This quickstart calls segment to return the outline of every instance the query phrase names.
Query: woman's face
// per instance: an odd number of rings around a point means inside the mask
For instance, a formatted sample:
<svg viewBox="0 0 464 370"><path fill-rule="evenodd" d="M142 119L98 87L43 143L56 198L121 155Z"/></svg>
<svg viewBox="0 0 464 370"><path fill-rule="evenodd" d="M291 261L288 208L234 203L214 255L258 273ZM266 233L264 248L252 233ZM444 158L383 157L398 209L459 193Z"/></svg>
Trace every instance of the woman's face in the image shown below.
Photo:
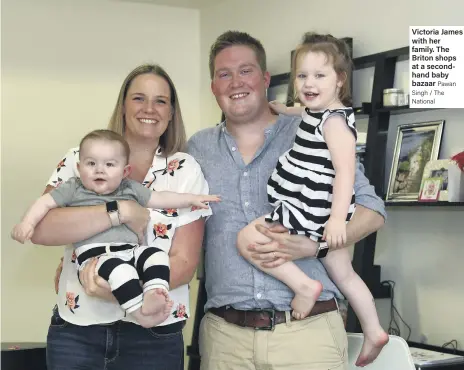
<svg viewBox="0 0 464 370"><path fill-rule="evenodd" d="M169 123L172 117L171 96L169 85L165 79L157 75L148 73L139 75L133 79L128 90L124 103L125 125L125 136L141 139L158 140L166 130Z"/></svg>

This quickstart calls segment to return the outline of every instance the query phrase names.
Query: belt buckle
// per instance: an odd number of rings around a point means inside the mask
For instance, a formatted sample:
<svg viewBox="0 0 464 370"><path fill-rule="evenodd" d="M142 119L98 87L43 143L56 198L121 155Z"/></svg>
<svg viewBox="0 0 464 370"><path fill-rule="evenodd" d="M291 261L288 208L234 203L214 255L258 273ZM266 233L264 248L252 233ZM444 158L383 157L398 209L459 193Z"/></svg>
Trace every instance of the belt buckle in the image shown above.
<svg viewBox="0 0 464 370"><path fill-rule="evenodd" d="M275 326L275 310L273 309L254 309L256 310L252 310L252 311L268 313L269 314L270 324L271 325L260 327L255 327L255 330L260 331L270 331L274 330Z"/></svg>

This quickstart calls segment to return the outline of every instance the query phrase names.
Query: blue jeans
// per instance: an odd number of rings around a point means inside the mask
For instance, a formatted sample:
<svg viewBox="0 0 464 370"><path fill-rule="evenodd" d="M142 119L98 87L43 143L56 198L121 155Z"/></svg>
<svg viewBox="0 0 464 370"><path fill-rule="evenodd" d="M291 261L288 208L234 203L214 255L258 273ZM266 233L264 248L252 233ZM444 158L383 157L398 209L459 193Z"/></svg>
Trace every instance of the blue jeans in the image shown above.
<svg viewBox="0 0 464 370"><path fill-rule="evenodd" d="M77 326L63 320L55 308L51 321L47 338L47 370L54 370L159 370L184 370L184 346L182 332L183 322L160 327L146 329L138 325L121 321L112 324L85 326Z"/></svg>

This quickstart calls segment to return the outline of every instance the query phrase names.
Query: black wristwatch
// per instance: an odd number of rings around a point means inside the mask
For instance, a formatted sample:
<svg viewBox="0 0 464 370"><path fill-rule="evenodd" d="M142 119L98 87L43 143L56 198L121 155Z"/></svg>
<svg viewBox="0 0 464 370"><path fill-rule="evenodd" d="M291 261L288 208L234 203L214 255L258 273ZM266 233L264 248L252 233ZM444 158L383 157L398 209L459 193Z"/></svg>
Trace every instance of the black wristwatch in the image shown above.
<svg viewBox="0 0 464 370"><path fill-rule="evenodd" d="M327 245L328 244L321 245L320 243L317 250L315 256L318 260L319 259L326 257L328 253L329 249Z"/></svg>
<svg viewBox="0 0 464 370"><path fill-rule="evenodd" d="M117 226L121 224L119 216L119 212L118 203L117 201L109 201L111 202L106 202L106 209L110 219L112 227Z"/></svg>

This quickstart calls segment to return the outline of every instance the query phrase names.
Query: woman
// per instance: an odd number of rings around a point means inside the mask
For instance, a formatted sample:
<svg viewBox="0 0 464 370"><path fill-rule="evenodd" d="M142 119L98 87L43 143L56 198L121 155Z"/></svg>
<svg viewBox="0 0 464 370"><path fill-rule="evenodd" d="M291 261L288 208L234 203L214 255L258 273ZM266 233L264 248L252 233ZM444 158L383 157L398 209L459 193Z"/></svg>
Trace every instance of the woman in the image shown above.
<svg viewBox="0 0 464 370"><path fill-rule="evenodd" d="M81 274L79 281L74 263L72 246L66 248L63 263L63 268L59 283L57 307L53 314L47 340L47 365L49 370L72 369L156 370L160 369L183 370L183 346L182 329L188 314L188 284L192 278L199 260L204 229L204 218L210 214L211 210L177 210L149 211L131 201L119 202L119 219L137 233L142 241L146 229L146 243L151 246L156 240L157 246L169 252L171 269L170 284L170 296L174 301L173 313L162 325L147 330L123 317L124 313L100 280L95 283L93 273L96 261ZM131 72L124 81L108 128L124 135L130 147L131 178L154 190L167 190L179 192L208 193L208 187L198 164L192 157L182 152L186 140L184 127L176 91L171 79L161 67L154 65L142 65ZM38 226L33 239L34 243L48 245L63 245L85 239L110 227L111 223L105 205L98 206L54 209ZM78 176L77 169L78 154L75 148L69 151L50 179L46 192L73 176Z"/></svg>

